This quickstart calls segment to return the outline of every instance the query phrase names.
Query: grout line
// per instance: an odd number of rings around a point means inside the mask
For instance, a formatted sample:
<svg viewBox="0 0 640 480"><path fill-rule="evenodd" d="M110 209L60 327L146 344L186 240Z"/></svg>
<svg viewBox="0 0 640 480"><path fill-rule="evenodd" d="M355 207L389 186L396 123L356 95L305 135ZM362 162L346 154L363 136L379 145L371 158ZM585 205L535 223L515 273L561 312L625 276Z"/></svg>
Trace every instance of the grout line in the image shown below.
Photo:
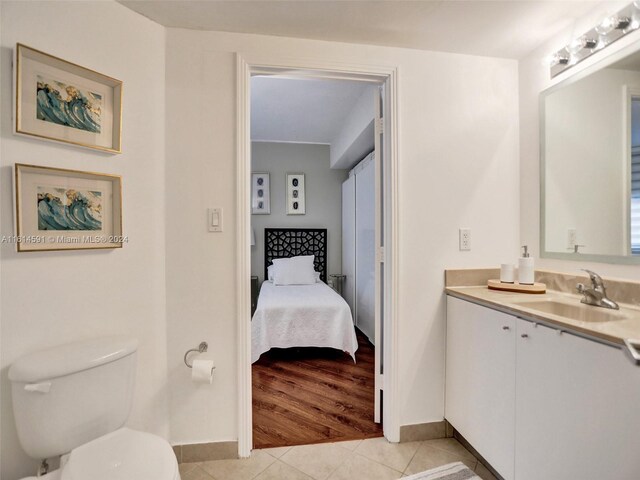
<svg viewBox="0 0 640 480"><path fill-rule="evenodd" d="M191 470L187 473L190 473L196 470L198 470L209 478L213 480L216 480L215 477L214 478L212 474L211 476L206 470L202 468L198 465L196 465L194 469Z"/></svg>
<svg viewBox="0 0 640 480"><path fill-rule="evenodd" d="M432 447L441 451L443 451L450 454L457 455L457 452L454 452L445 448L437 446L438 445L429 445ZM476 460L477 463L478 459L472 452L471 452L464 447L458 440L454 438L455 441L472 457ZM423 442L427 442L432 440L426 440ZM441 440L439 439L431 439L434 440Z"/></svg>
<svg viewBox="0 0 640 480"><path fill-rule="evenodd" d="M255 475L250 478L253 479L254 479L260 475L264 472L275 463L278 459L272 456L265 452L261 452L266 455L268 456L266 457L270 457L275 460L274 461L274 462L269 463L266 467L261 470ZM251 458L250 456L249 459Z"/></svg>
<svg viewBox="0 0 640 480"><path fill-rule="evenodd" d="M409 467L415 457L422 446L424 442L425 441L420 441L418 446L415 451L411 457L411 458L407 464L404 469L401 473L404 475L407 474L406 471Z"/></svg>
<svg viewBox="0 0 640 480"><path fill-rule="evenodd" d="M388 465L358 453L355 454L358 455L358 456L372 462L389 469L402 475L404 472L398 470Z"/></svg>
<svg viewBox="0 0 640 480"><path fill-rule="evenodd" d="M348 457L344 460L331 471L323 480L327 480L328 479L345 463L348 458ZM347 450L347 449L343 447L339 447L342 448L345 450Z"/></svg>
<svg viewBox="0 0 640 480"><path fill-rule="evenodd" d="M310 475L300 470L294 466L287 463L283 461L279 462L299 472L305 476L312 479L314 478Z"/></svg>

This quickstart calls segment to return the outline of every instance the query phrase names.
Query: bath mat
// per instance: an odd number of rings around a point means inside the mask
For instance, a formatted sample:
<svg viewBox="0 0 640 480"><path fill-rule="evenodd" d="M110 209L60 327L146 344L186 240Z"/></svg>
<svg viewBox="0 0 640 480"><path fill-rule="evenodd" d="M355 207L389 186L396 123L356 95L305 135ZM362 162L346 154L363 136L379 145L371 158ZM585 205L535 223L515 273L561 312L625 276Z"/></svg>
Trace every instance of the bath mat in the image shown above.
<svg viewBox="0 0 640 480"><path fill-rule="evenodd" d="M461 461L437 467L433 469L403 478L402 480L480 480L482 479L478 476L465 465Z"/></svg>

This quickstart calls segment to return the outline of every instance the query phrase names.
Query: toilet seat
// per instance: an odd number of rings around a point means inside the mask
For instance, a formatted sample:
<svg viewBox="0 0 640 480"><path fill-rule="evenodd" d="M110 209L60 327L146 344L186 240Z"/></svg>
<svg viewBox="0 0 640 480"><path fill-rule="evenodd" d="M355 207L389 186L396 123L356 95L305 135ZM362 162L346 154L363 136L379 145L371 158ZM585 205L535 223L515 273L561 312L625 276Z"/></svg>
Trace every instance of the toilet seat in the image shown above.
<svg viewBox="0 0 640 480"><path fill-rule="evenodd" d="M131 430L127 428L122 428L76 448L70 453L66 462L61 469L60 480L180 480L176 457L171 447L164 439L148 433Z"/></svg>

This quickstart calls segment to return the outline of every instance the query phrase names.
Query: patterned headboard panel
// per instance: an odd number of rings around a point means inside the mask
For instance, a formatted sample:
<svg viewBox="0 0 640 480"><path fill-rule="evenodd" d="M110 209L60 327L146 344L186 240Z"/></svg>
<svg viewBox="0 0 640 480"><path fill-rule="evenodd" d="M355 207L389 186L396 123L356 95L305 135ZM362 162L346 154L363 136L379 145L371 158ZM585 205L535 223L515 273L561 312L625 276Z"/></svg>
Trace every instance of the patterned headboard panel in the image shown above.
<svg viewBox="0 0 640 480"><path fill-rule="evenodd" d="M325 283L327 280L327 229L285 228L265 228L265 251L264 279L268 278L267 270L274 259L285 258L302 255L315 255L314 266L316 271L320 272L320 277Z"/></svg>

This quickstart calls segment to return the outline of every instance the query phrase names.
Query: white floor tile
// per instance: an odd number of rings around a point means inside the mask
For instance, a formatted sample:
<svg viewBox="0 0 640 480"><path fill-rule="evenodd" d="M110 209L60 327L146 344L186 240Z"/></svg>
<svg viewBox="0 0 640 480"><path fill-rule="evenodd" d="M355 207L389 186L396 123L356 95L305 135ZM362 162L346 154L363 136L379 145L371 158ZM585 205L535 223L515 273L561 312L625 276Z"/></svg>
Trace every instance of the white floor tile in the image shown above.
<svg viewBox="0 0 640 480"><path fill-rule="evenodd" d="M334 442L326 444L322 444L299 446L295 446L282 456L281 460L317 480L326 480L349 456L354 455L348 449L337 446Z"/></svg>
<svg viewBox="0 0 640 480"><path fill-rule="evenodd" d="M355 451L357 453L400 472L404 471L420 446L420 442L392 443L383 438L376 438L362 441Z"/></svg>
<svg viewBox="0 0 640 480"><path fill-rule="evenodd" d="M280 461L277 461L272 464L264 471L257 476L254 480L312 480L312 478L293 467L286 464Z"/></svg>
<svg viewBox="0 0 640 480"><path fill-rule="evenodd" d="M352 456L341 465L337 469L334 473L330 475L329 480L396 480L401 477L402 473L386 466L357 454Z"/></svg>
<svg viewBox="0 0 640 480"><path fill-rule="evenodd" d="M272 456L276 458L279 458L292 448L293 447L287 446L283 447L277 447L271 448L261 449L261 451L267 453Z"/></svg>

